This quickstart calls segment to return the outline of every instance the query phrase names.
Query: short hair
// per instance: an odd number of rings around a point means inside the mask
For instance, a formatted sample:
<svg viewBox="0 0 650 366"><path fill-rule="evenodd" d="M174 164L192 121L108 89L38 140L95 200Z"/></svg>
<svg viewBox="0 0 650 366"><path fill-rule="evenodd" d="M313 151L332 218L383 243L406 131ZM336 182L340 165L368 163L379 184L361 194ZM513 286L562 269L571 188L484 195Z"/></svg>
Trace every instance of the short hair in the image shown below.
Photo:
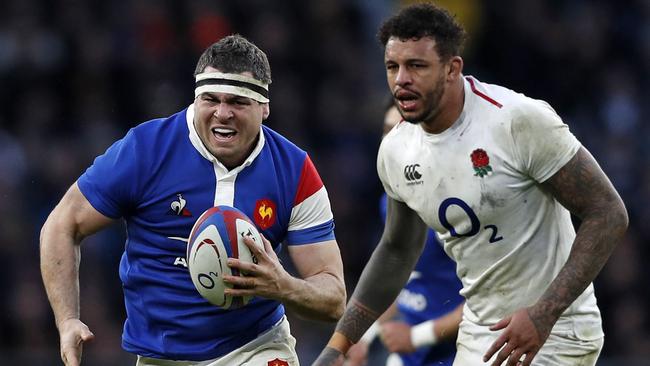
<svg viewBox="0 0 650 366"><path fill-rule="evenodd" d="M445 61L452 57L460 54L466 35L463 28L447 10L432 4L424 3L420 3L403 8L399 13L386 20L381 26L377 36L382 45L385 47L390 37L395 37L403 41L413 39L417 40L428 36L436 41L436 50L441 59Z"/></svg>
<svg viewBox="0 0 650 366"><path fill-rule="evenodd" d="M204 72L205 68L209 66L214 67L224 73L234 73L251 72L255 79L267 84L271 84L271 69L266 54L254 44L241 35L236 34L225 37L208 47L199 58L194 74L194 76Z"/></svg>

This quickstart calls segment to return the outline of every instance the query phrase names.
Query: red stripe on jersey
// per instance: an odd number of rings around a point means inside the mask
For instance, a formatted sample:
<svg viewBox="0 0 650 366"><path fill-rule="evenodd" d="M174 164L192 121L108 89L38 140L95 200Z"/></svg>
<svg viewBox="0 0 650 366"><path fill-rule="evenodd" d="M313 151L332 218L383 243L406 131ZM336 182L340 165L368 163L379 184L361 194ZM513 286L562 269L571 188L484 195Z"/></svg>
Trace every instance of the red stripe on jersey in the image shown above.
<svg viewBox="0 0 650 366"><path fill-rule="evenodd" d="M501 104L478 90L477 90L473 79L468 77L467 80L469 81L471 88L472 92L481 97L492 104L500 108L502 107L502 104Z"/></svg>
<svg viewBox="0 0 650 366"><path fill-rule="evenodd" d="M294 206L299 204L319 190L320 190L323 185L322 181L316 169L308 155L307 155L303 164L301 175L299 179L298 188L295 197L294 202Z"/></svg>

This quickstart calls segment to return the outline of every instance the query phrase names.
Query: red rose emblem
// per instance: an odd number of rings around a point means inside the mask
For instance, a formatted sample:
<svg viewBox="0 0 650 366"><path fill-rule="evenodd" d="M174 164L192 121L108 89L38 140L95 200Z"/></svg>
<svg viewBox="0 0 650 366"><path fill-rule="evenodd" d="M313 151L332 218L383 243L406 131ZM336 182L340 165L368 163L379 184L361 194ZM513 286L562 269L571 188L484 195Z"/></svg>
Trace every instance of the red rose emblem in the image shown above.
<svg viewBox="0 0 650 366"><path fill-rule="evenodd" d="M489 165L490 161L488 156L485 150L481 149L477 149L472 152L470 156L473 166L475 172L475 176L482 178L487 175L488 176L492 174L492 167Z"/></svg>
<svg viewBox="0 0 650 366"><path fill-rule="evenodd" d="M489 158L485 150L481 149L477 149L472 152L471 156L471 160L475 168L480 168L489 165Z"/></svg>

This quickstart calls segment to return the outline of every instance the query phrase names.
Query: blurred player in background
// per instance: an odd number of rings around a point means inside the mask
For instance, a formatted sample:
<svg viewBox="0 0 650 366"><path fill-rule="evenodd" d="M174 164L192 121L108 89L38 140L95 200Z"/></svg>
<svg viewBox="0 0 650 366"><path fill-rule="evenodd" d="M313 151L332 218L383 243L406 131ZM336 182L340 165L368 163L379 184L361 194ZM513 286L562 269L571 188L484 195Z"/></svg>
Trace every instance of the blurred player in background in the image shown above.
<svg viewBox="0 0 650 366"><path fill-rule="evenodd" d="M419 4L405 8L382 25L378 36L385 48L384 58L388 83L402 116L408 123L400 123L382 141L377 161L378 172L388 196L387 220L384 232L328 345L316 361L315 365L337 365L351 346L392 302L406 281L422 250L428 226L437 231L447 253L457 262L457 272L463 284L462 294L466 300L457 341L456 366L489 364L494 365L595 365L603 344L602 323L592 283L627 228L627 212L619 195L597 163L548 104L462 74L463 61L460 55L465 32L447 11L430 4ZM571 222L570 211L582 221L577 234Z"/></svg>
<svg viewBox="0 0 650 366"><path fill-rule="evenodd" d="M405 287L400 293L397 300L347 353L348 359L346 365L353 366L366 365L369 347L378 334L383 344L390 352L386 365L395 366L452 365L455 354L455 342L459 324L461 320L463 299L459 292L462 286L456 275L454 262L449 258L436 238L434 230L428 229L427 239L422 253ZM402 118L391 97L384 118L384 137ZM381 215L385 222L387 197L384 193L380 203Z"/></svg>
<svg viewBox="0 0 650 366"><path fill-rule="evenodd" d="M137 365L239 365L243 364L298 365L294 339L291 335L283 304L305 318L335 321L342 314L346 297L341 258L333 230L334 224L327 192L308 154L261 123L269 116L270 67L265 53L241 36L229 36L207 48L199 59L195 73L196 86L194 104L172 116L144 123L132 129L98 158L67 192L44 224L41 235L41 271L60 335L61 356L66 365L79 365L83 343L95 337L80 319L79 282L80 241L120 218L125 219L128 237L120 265L127 315L122 342L124 350L138 355ZM247 277L224 276L224 280L236 286L225 293L235 296L259 295L243 308L226 310L213 306L200 296L192 284L185 261L186 240L195 221L206 209L217 205L235 206L248 215L266 238L264 251L247 241L259 264L246 264L232 259L228 266L249 272ZM288 244L288 251L301 278L292 277L280 264L275 252L283 241Z"/></svg>

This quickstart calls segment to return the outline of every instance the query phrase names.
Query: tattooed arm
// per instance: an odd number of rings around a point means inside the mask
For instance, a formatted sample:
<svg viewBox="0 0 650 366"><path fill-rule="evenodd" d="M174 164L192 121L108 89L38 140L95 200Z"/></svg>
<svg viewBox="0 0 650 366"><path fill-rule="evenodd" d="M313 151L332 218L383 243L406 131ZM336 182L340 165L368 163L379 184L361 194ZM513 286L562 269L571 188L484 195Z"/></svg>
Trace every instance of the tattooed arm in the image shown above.
<svg viewBox="0 0 650 366"><path fill-rule="evenodd" d="M582 220L567 261L540 299L531 307L519 311L497 323L491 330L506 329L484 356L484 361L490 359L494 353L505 345L492 365L499 365L509 357L516 361L525 353L526 357L522 365L527 366L544 343L555 323L561 315L589 285L600 271L626 230L628 222L627 212L621 199L609 180L590 153L582 147L569 162L548 180L542 184L561 204Z"/></svg>
<svg viewBox="0 0 650 366"><path fill-rule="evenodd" d="M314 364L320 366L341 365L343 361L343 356L351 346L359 340L366 330L388 307L394 300L407 281L422 251L426 237L427 228L418 215L405 204L388 197L387 216L385 228L379 243L365 268L344 314L337 326L334 334L324 350Z"/></svg>

